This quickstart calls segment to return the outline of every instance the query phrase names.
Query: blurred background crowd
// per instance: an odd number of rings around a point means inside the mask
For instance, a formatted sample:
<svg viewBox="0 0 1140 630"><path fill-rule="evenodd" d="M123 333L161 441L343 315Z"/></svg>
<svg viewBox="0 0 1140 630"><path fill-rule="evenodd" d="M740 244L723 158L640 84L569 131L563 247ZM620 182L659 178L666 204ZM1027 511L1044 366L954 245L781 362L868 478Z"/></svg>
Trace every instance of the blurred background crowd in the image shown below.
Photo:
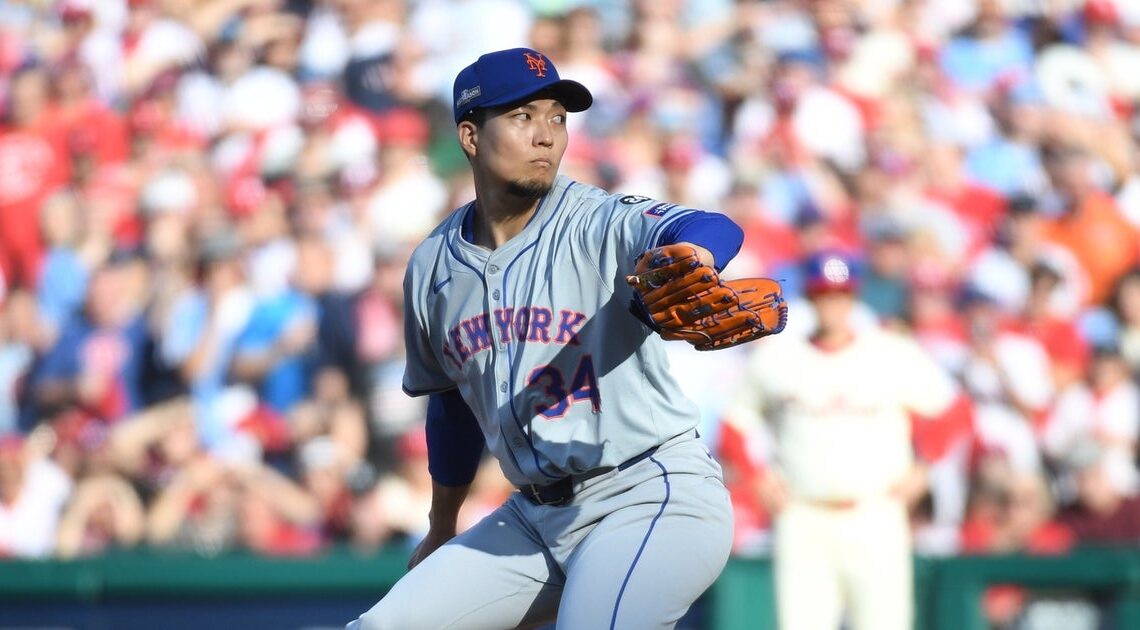
<svg viewBox="0 0 1140 630"><path fill-rule="evenodd" d="M401 280L411 247L474 192L449 114L455 72L484 52L519 45L535 47L595 94L594 107L572 118L564 174L605 188L727 213L746 229L745 247L728 272L779 278L793 301L788 335L810 332L811 311L798 303L800 261L822 250L843 250L859 260L861 320L912 334L961 385L959 403L943 417L915 419L914 448L928 466L930 491L913 507L917 549L923 553L1060 552L1085 541L1140 545L1137 451L1140 406L1140 1L1104 0L0 0L0 557L83 556L136 545L165 546L212 554L234 549L295 556L346 543L367 550L424 533L430 498L421 403L402 394ZM771 445L764 430L724 417L750 347L701 356L675 343L669 347L703 413L704 433L726 468L736 504L738 553L765 552L769 520L757 489ZM512 491L490 462L481 472L462 519L471 524Z"/></svg>

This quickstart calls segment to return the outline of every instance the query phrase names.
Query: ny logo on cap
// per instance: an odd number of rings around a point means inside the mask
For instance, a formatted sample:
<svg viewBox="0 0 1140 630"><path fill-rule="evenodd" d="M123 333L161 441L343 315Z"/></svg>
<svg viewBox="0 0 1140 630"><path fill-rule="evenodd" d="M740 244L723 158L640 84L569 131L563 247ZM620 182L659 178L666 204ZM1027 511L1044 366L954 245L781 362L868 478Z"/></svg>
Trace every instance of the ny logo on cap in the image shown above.
<svg viewBox="0 0 1140 630"><path fill-rule="evenodd" d="M528 68L529 69L535 72L538 78L545 78L547 66L545 59L540 55L534 55L529 52L524 52L524 54Z"/></svg>

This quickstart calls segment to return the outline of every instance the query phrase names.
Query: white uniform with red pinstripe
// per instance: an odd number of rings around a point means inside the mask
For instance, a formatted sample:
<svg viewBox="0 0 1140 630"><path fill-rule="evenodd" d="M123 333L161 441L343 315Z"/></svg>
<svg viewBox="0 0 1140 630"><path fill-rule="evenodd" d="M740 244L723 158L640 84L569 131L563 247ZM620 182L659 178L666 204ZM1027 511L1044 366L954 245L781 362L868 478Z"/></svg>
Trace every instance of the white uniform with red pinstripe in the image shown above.
<svg viewBox="0 0 1140 630"><path fill-rule="evenodd" d="M746 380L729 412L735 424L758 430L764 423L773 432L774 458L769 467L783 478L790 498L774 524L778 616L783 630L836 630L845 615L854 630L901 630L911 627L912 605L910 537L905 506L891 495L890 489L913 465L909 412L933 416L948 408L956 390L948 376L911 339L877 329L859 330L849 345L825 351L802 336L782 335L755 346Z"/></svg>

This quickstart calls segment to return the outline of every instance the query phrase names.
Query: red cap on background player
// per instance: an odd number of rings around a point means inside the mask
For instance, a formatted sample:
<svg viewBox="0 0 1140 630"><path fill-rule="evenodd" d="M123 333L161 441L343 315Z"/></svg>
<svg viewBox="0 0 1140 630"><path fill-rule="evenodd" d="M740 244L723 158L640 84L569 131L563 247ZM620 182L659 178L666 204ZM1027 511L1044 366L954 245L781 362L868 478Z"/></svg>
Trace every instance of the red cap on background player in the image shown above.
<svg viewBox="0 0 1140 630"><path fill-rule="evenodd" d="M847 256L838 252L823 252L811 256L805 262L803 267L804 275L804 291L808 296L834 292L854 293L858 288L858 278L853 261Z"/></svg>

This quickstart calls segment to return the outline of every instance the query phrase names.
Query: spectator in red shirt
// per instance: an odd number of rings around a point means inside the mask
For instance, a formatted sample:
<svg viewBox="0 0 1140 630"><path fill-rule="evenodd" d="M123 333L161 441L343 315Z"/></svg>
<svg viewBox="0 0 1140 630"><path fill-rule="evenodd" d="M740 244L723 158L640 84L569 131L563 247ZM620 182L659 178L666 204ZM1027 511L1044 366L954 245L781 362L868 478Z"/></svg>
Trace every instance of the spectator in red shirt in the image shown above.
<svg viewBox="0 0 1140 630"><path fill-rule="evenodd" d="M56 98L48 115L62 126L69 152L81 176L89 175L92 168L121 162L128 157L129 150L128 129L123 117L103 104L93 92L93 81L87 68L73 60L65 60L52 70L52 85Z"/></svg>
<svg viewBox="0 0 1140 630"><path fill-rule="evenodd" d="M962 529L961 547L964 553L998 553L1025 552L1039 554L1062 553L1073 543L1071 533L1054 519L1054 505L1043 475L1036 473L1014 471L1001 456L991 456L982 462L968 513Z"/></svg>
<svg viewBox="0 0 1140 630"><path fill-rule="evenodd" d="M946 205L961 223L967 235L967 250L970 255L978 254L994 237L1003 218L1006 207L1006 200L995 191L968 179L962 151L956 147L944 144L935 144L929 148L926 158L927 167L925 195L929 200Z"/></svg>
<svg viewBox="0 0 1140 630"><path fill-rule="evenodd" d="M1062 275L1054 266L1039 260L1030 270L1030 291L1018 326L1021 332L1034 338L1043 345L1050 358L1056 390L1060 391L1081 379L1089 364L1089 347L1073 320L1059 314L1054 306L1055 291L1062 281Z"/></svg>
<svg viewBox="0 0 1140 630"><path fill-rule="evenodd" d="M42 247L39 231L39 209L43 201L71 177L65 131L55 118L47 113L48 99L48 79L43 69L32 67L16 72L10 81L7 101L4 108L4 119L0 123L0 255L9 262L10 282L32 288L36 284Z"/></svg>
<svg viewBox="0 0 1140 630"><path fill-rule="evenodd" d="M775 269L795 264L799 253L795 229L789 224L774 218L762 204L757 185L737 181L724 200L723 211L743 229L746 235L742 249L736 260L737 270L748 269L761 275L773 273Z"/></svg>
<svg viewBox="0 0 1140 630"><path fill-rule="evenodd" d="M1038 474L1012 472L1001 457L991 458L982 463L969 513L961 531L961 551L968 554L1009 553L1017 552L1041 555L1065 553L1073 544L1072 533L1053 518L1053 505L1044 477ZM995 627L1006 627L1023 611L1027 596L1025 589L1011 584L998 584L987 587L981 600L985 618Z"/></svg>

